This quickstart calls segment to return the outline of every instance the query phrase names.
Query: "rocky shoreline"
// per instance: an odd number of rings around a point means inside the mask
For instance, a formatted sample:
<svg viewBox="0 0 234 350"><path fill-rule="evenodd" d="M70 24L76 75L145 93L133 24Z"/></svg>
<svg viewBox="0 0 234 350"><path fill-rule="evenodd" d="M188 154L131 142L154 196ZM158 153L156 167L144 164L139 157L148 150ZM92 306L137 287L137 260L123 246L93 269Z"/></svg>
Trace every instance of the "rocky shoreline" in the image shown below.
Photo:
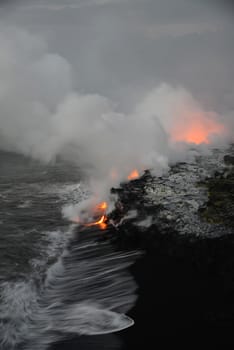
<svg viewBox="0 0 234 350"><path fill-rule="evenodd" d="M189 162L178 163L171 166L169 172L159 177L154 177L147 171L141 178L122 185L119 189L112 189L112 192L117 193L120 201L123 207L123 214L119 213L119 215L125 215L130 210L135 210L136 214L133 221L136 226L141 226L142 230L147 229L152 225L156 225L160 232L176 231L180 235L186 235L200 237L213 237L234 233L233 221L234 171L234 144L227 150L214 150L210 154L202 156L195 154ZM125 222L129 220L126 218Z"/></svg>
<svg viewBox="0 0 234 350"><path fill-rule="evenodd" d="M144 189L145 198L148 200L145 208L142 202L142 196L138 197L141 186L139 186L141 179L126 185L132 197L131 204L135 200L138 213L137 218L133 219L122 224L124 233L119 235L120 247L137 248L144 248L145 256L132 267L132 272L139 287L139 297L135 306L129 314L135 321L135 327L127 330L120 334L124 339L125 345L123 349L129 350L152 342L154 349L160 344L164 348L178 346L191 349L207 347L220 349L228 345L234 345L234 341L232 336L234 323L234 258L233 203L234 178L233 161L234 149L232 145L226 154L216 150L213 157L197 159L196 163L174 165L165 178L153 179L146 174ZM151 225L146 228L140 225L136 225L136 220L146 220L146 215L151 216ZM129 196L123 190L118 193L123 200ZM135 190L131 190L132 185Z"/></svg>
<svg viewBox="0 0 234 350"><path fill-rule="evenodd" d="M117 189L112 189L112 193L118 196L116 208L108 217L114 226L110 225L105 234L96 239L111 241L116 250L140 250L143 254L130 269L138 286L138 298L136 304L127 314L135 320L135 325L117 334L122 343L104 336L96 337L81 337L66 343L57 344L53 349L75 349L77 345L81 349L117 349L128 350L146 346L165 349L178 346L184 349L210 348L221 349L234 344L233 334L234 318L234 250L233 219L233 187L234 182L233 161L234 149L233 145L226 151L215 150L212 155L194 157L190 163L180 163L173 166L168 173L159 178L153 178L148 171L139 179L123 184Z"/></svg>

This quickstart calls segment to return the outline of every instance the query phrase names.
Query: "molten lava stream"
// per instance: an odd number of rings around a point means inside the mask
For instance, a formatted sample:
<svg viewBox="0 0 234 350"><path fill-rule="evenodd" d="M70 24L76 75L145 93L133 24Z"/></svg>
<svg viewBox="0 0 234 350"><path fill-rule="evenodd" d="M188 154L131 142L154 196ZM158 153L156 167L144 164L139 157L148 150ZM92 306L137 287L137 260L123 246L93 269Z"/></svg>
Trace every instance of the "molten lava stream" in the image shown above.
<svg viewBox="0 0 234 350"><path fill-rule="evenodd" d="M107 206L108 208L107 202L102 202L100 203L94 207L92 215L94 217L100 217L100 219L96 221L88 223L84 223L80 222L82 224L87 227L98 226L99 226L99 228L103 230L107 228L107 217L106 212Z"/></svg>
<svg viewBox="0 0 234 350"><path fill-rule="evenodd" d="M89 223L88 224L84 224L84 226L89 227L97 225L99 225L99 226L102 230L106 229L107 225L106 220L107 222L107 216L105 215L103 215L98 221Z"/></svg>
<svg viewBox="0 0 234 350"><path fill-rule="evenodd" d="M107 202L102 202L98 204L92 209L92 216L93 218L97 218L99 217L101 218L96 221L90 222L83 222L78 216L77 218L72 220L74 223L82 225L88 227L95 226L99 226L100 229L105 230L107 227L107 221L108 219L106 213L107 206L108 208Z"/></svg>

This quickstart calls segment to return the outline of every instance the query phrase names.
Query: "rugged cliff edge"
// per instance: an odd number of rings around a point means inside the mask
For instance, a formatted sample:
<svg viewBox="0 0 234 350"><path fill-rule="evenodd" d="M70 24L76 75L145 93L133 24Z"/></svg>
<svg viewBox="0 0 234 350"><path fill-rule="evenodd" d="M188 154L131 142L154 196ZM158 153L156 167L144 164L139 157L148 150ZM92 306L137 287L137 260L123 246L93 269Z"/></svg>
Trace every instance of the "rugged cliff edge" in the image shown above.
<svg viewBox="0 0 234 350"><path fill-rule="evenodd" d="M110 214L109 218L113 225L108 225L107 231L96 239L111 241L116 250L141 250L143 254L130 269L138 285L138 300L128 314L135 320L135 326L118 333L123 342L116 345L104 335L94 342L88 337L82 337L65 344L56 345L53 349L75 349L77 345L82 349L122 349L127 350L146 347L153 349L166 349L178 346L182 349L223 349L234 344L233 334L234 320L234 237L233 232L234 145L227 150L215 150L211 153L200 157L196 152L190 161L173 165L168 173L156 179L148 171L139 179L123 184L117 189L111 189L117 196L116 209Z"/></svg>
<svg viewBox="0 0 234 350"><path fill-rule="evenodd" d="M152 348L156 348L159 344L165 348L178 345L182 348L214 348L220 349L228 345L234 345L233 335L234 317L234 234L233 220L234 162L234 149L232 145L227 151L214 150L212 155L194 158L193 162L176 164L171 169L168 174L159 178L153 178L147 173L140 179L122 186L117 192L124 207L135 212L136 216L122 221L120 232L115 239L121 248L142 248L146 254L132 267L132 272L139 286L139 298L134 308L129 315L135 319L135 327L124 332L125 345L124 349L131 349L139 345L144 346L152 340Z"/></svg>

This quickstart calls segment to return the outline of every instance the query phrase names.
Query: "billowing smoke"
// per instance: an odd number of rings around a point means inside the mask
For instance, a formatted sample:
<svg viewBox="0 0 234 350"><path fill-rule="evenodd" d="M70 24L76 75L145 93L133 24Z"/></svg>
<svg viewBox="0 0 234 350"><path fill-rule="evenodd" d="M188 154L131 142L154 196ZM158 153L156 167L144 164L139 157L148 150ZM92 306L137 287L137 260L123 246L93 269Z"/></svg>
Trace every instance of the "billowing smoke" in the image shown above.
<svg viewBox="0 0 234 350"><path fill-rule="evenodd" d="M98 184L99 192L103 194L109 186L127 178L128 174L134 169L141 171L147 168L154 169L156 173L166 169L171 158L176 142L195 143L193 144L220 142L231 138L230 129L231 117L220 117L214 112L204 111L197 101L192 97L190 93L181 87L173 87L165 83L145 94L136 106L132 106L132 111L127 114L123 112L111 101L107 98L96 94L81 94L73 88L72 73L72 68L66 59L57 54L50 53L46 44L42 39L31 35L25 31L18 28L1 27L0 36L0 145L2 149L19 152L47 162L52 160L58 155L69 158L78 163L84 169L94 185Z"/></svg>

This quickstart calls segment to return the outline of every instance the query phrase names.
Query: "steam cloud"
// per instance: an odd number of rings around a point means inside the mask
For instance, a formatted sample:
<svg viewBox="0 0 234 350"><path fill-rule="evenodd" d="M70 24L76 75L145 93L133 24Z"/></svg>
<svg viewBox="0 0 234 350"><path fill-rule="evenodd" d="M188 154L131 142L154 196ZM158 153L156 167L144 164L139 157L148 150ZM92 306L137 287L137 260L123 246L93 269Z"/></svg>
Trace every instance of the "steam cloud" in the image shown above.
<svg viewBox="0 0 234 350"><path fill-rule="evenodd" d="M126 178L129 173L135 168L141 170L152 168L159 172L167 168L172 155L173 141L190 141L176 136L181 129L186 135L185 125L193 125L194 121L203 120L206 129L210 129L207 141L212 142L219 142L231 139L232 135L228 134L228 127L233 126L232 116L219 117L215 112L205 112L196 100L192 97L190 93L181 87L173 87L165 83L146 94L137 105L133 107L131 113L126 114L119 111L112 101L97 94L81 94L73 89L72 68L67 60L59 55L50 53L45 41L17 28L2 27L0 33L0 100L1 104L0 121L0 145L2 149L19 152L47 162L53 160L57 155L68 156L73 160L78 162L92 180L94 184L98 181L100 192L104 191L110 184L114 184ZM223 127L222 133L217 136L217 128L211 126L216 125Z"/></svg>

